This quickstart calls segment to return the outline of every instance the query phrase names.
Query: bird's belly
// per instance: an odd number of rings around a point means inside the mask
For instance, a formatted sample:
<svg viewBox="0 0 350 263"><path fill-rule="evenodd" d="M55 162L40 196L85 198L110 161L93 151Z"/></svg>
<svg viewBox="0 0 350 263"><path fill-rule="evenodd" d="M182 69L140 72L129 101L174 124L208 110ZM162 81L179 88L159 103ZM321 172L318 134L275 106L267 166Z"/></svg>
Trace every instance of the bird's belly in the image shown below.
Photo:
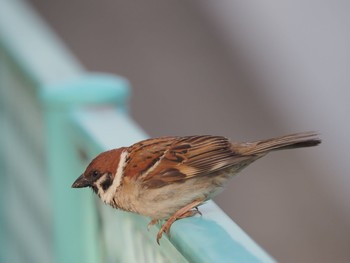
<svg viewBox="0 0 350 263"><path fill-rule="evenodd" d="M184 182L175 183L157 188L152 189L152 191L141 189L137 197L134 201L137 208L137 213L150 217L153 219L165 219L170 217L178 210L196 200L201 200L204 202L210 199L222 191L224 185L232 173L223 173L219 175L200 177L189 179Z"/></svg>

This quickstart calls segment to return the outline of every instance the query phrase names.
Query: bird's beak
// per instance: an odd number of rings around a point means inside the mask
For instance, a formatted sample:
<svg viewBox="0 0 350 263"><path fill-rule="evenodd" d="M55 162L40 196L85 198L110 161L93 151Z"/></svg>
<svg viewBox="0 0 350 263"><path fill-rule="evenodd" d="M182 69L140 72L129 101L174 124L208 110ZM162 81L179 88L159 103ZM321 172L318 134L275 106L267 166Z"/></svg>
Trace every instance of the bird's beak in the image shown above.
<svg viewBox="0 0 350 263"><path fill-rule="evenodd" d="M90 182L83 176L83 173L82 175L78 177L72 185L72 188L81 188L85 187L90 186Z"/></svg>

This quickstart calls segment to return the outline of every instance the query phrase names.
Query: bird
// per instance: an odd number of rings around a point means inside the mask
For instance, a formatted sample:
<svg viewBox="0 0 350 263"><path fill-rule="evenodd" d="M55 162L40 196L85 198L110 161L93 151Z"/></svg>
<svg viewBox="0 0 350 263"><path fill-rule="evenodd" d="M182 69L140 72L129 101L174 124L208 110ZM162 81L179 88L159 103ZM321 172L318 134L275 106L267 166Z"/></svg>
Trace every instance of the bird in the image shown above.
<svg viewBox="0 0 350 263"><path fill-rule="evenodd" d="M160 221L166 221L161 226L156 238L158 245L163 233L168 234L173 223L177 220L201 214L198 207L220 193L224 188L227 182L248 165L272 151L315 146L321 143L316 132L302 132L263 140L248 142L232 142L226 137L209 135L177 136L160 137L143 140L128 147L123 147L102 152L90 162L83 174L76 179L72 185L73 188L90 187L103 202L117 209L135 213L151 218L148 229Z"/></svg>

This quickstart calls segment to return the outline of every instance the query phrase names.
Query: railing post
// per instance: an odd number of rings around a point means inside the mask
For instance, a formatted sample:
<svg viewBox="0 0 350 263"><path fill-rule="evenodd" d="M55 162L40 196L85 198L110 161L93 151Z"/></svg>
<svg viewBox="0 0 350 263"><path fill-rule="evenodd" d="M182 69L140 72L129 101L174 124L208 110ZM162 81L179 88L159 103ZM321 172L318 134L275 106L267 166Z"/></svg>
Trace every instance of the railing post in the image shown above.
<svg viewBox="0 0 350 263"><path fill-rule="evenodd" d="M96 74L98 75L91 75L83 76L78 79L65 83L43 87L40 96L43 106L47 136L47 153L48 175L50 179L51 190L53 219L54 255L55 262L98 262L101 260L99 240L95 211L92 200L93 196L80 195L78 191L72 191L71 186L74 179L82 172L77 155L74 142L69 140L71 129L69 125L70 112L80 106L93 105L113 104L119 107L125 107L129 91L128 86L128 82L121 78L109 75Z"/></svg>

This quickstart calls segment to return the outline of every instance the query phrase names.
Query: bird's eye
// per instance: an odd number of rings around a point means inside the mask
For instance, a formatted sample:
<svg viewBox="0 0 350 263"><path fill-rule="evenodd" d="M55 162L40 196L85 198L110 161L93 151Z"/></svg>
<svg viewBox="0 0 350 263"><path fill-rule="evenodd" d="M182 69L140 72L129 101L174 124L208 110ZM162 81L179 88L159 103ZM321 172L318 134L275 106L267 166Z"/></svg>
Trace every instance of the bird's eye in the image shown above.
<svg viewBox="0 0 350 263"><path fill-rule="evenodd" d="M95 169L92 173L93 178L94 177L98 177L99 176L99 172L96 170Z"/></svg>

